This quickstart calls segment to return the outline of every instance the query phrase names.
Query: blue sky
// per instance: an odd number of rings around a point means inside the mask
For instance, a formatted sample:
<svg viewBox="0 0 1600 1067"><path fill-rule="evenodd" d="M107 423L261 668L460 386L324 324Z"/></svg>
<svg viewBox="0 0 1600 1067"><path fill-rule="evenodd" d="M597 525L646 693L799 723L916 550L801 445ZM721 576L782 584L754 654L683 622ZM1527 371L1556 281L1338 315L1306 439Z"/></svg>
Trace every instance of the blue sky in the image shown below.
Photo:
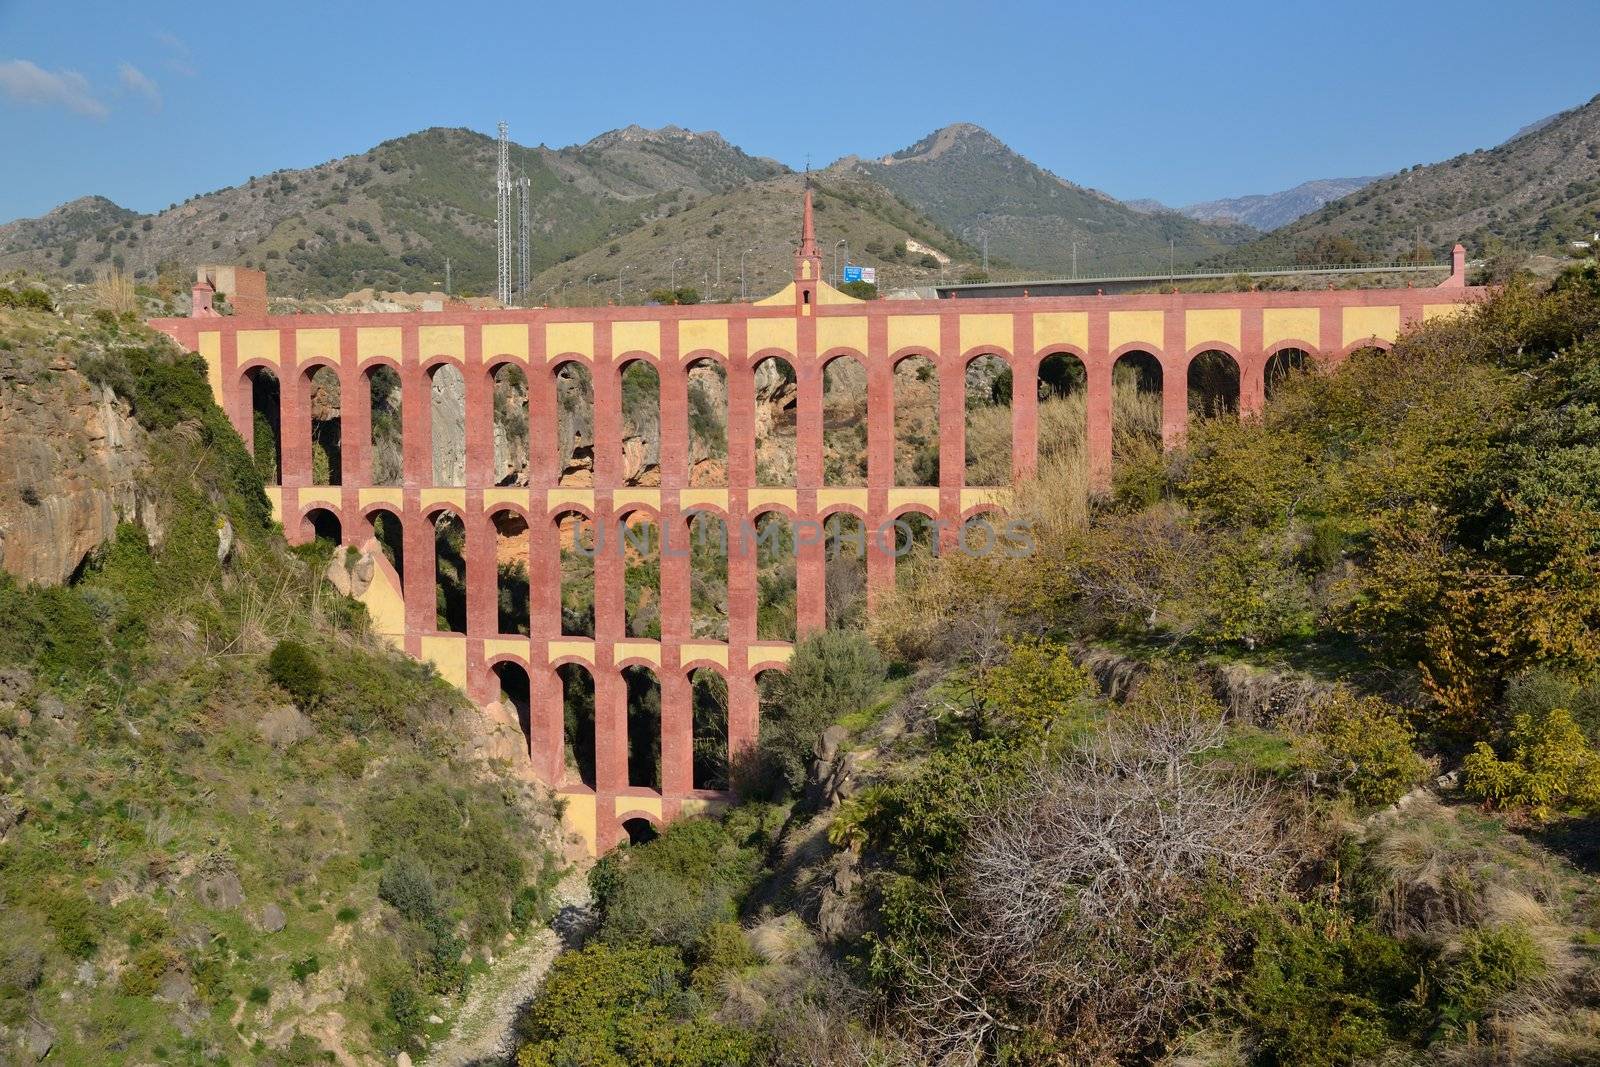
<svg viewBox="0 0 1600 1067"><path fill-rule="evenodd" d="M1586 101L1600 91L1600 4L1593 0L1337 3L1260 2L942 3L525 3L507 7L458 2L192 4L0 0L0 222L94 192L144 211L282 167L309 166L433 124L492 130L501 117L521 143L573 144L629 122L717 130L748 151L799 165L895 150L952 121L974 121L1057 174L1128 199L1150 196L1172 204L1283 188L1309 178L1381 172L1493 145L1527 122Z"/></svg>

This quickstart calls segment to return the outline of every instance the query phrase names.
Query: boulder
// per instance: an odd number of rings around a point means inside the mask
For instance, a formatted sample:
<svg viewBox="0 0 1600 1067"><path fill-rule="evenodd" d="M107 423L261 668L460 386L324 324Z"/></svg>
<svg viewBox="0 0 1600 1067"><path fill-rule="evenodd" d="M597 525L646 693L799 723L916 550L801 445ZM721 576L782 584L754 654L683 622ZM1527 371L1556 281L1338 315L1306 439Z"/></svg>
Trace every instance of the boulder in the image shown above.
<svg viewBox="0 0 1600 1067"><path fill-rule="evenodd" d="M36 1061L43 1061L53 1048L56 1038L56 1031L49 1025L35 1018L31 1018L24 1033L24 1049Z"/></svg>
<svg viewBox="0 0 1600 1067"><path fill-rule="evenodd" d="M229 870L203 876L196 885L196 896L205 907L220 910L229 910L239 907L244 901L243 887L237 875Z"/></svg>
<svg viewBox="0 0 1600 1067"><path fill-rule="evenodd" d="M258 920L259 928L268 933L275 933L281 931L286 926L286 916L283 910L274 903L269 903L262 911Z"/></svg>

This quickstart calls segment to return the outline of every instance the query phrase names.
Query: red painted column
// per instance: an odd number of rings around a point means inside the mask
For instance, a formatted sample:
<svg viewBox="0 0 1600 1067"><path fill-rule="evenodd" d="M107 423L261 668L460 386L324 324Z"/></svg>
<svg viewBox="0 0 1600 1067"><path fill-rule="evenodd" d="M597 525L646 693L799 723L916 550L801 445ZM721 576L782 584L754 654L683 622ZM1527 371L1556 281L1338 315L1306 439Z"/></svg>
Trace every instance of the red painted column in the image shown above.
<svg viewBox="0 0 1600 1067"><path fill-rule="evenodd" d="M465 486L481 489L494 484L494 426L493 379L484 366L481 347L482 331L476 324L465 327L464 387L465 391Z"/></svg>
<svg viewBox="0 0 1600 1067"><path fill-rule="evenodd" d="M1320 350L1314 354L1319 361L1325 365L1336 365L1342 361L1341 350L1343 346L1342 333L1342 307L1330 301L1320 306L1319 317L1319 340Z"/></svg>
<svg viewBox="0 0 1600 1067"><path fill-rule="evenodd" d="M593 422L594 426L594 483L596 487L612 488L621 484L622 421L620 375L611 358L609 330L597 330L595 339L596 350L591 370L591 377L594 394Z"/></svg>
<svg viewBox="0 0 1600 1067"><path fill-rule="evenodd" d="M736 664L730 660L728 676L729 703L728 714L729 756L733 760L755 743L758 737L759 707L758 689L754 678L742 662Z"/></svg>
<svg viewBox="0 0 1600 1067"><path fill-rule="evenodd" d="M465 529L466 595L467 633L478 640L498 634L497 534L494 524L485 511L482 489L465 489L465 513L462 517Z"/></svg>
<svg viewBox="0 0 1600 1067"><path fill-rule="evenodd" d="M597 802L597 810L602 816L609 815L612 805L610 800L628 787L627 744L627 692L621 673L614 667L609 651L602 662L598 652L594 679L595 685L595 776L597 797L606 798Z"/></svg>
<svg viewBox="0 0 1600 1067"><path fill-rule="evenodd" d="M661 792L664 797L683 797L693 789L692 710L692 690L686 674L680 667L675 645L669 658L664 647L662 668L658 676L661 704Z"/></svg>
<svg viewBox="0 0 1600 1067"><path fill-rule="evenodd" d="M658 531L663 540L660 551L661 607L661 629L663 646L689 640L691 635L691 617L690 594L692 575L689 556L692 538L687 526L686 518L680 507L678 490L663 490Z"/></svg>
<svg viewBox="0 0 1600 1067"><path fill-rule="evenodd" d="M562 684L556 669L539 665L548 659L535 651L534 664L530 670L530 757L534 773L542 781L553 786L564 784L564 710Z"/></svg>
<svg viewBox="0 0 1600 1067"><path fill-rule="evenodd" d="M546 364L544 331L541 325L530 325L530 346L527 379L529 394L529 484L535 490L552 488L558 484L561 466L565 458L559 454L557 394L554 369Z"/></svg>
<svg viewBox="0 0 1600 1067"><path fill-rule="evenodd" d="M966 385L965 362L960 347L958 315L952 311L940 315L941 350L937 363L939 386L939 518L946 524L936 548L940 552L954 550L958 542L961 507L961 492L965 479L965 439Z"/></svg>
<svg viewBox="0 0 1600 1067"><path fill-rule="evenodd" d="M880 596L894 587L894 561L891 553L881 551L876 532L889 513L888 494L895 484L894 377L888 347L886 315L875 315L869 318L868 349L866 364L868 383L868 508L864 523L866 540L867 600L869 613L874 609Z"/></svg>
<svg viewBox="0 0 1600 1067"><path fill-rule="evenodd" d="M1038 445L1038 390L1037 379L1040 360L1033 339L1033 318L1031 313L1018 313L1013 318L1013 339L1011 408L1012 412L1012 461L1013 481L1018 483L1032 477L1037 469Z"/></svg>
<svg viewBox="0 0 1600 1067"><path fill-rule="evenodd" d="M414 326L402 327L401 358L403 485L408 489L434 486L434 473L431 440L431 417L432 407L431 380L420 366L418 328Z"/></svg>
<svg viewBox="0 0 1600 1067"><path fill-rule="evenodd" d="M1264 374L1266 357L1263 351L1263 316L1261 307L1245 307L1241 313L1241 344L1239 413L1241 417L1253 417L1259 414L1264 403Z"/></svg>
<svg viewBox="0 0 1600 1067"><path fill-rule="evenodd" d="M823 409L823 371L814 352L814 321L809 329L803 329L795 366L798 392L796 525L794 531L796 558L796 609L797 636L824 628L826 623L825 572L824 548L817 520L817 489L824 484Z"/></svg>
<svg viewBox="0 0 1600 1067"><path fill-rule="evenodd" d="M1092 493L1105 493L1111 489L1113 450L1112 365L1109 349L1109 320L1107 311L1092 311L1089 316L1089 344L1085 364L1086 378L1086 436L1089 486Z"/></svg>
<svg viewBox="0 0 1600 1067"><path fill-rule="evenodd" d="M369 384L359 365L355 326L344 326L339 329L341 400L341 470L342 482L346 489L366 487L372 484L371 399Z"/></svg>
<svg viewBox="0 0 1600 1067"><path fill-rule="evenodd" d="M232 424L247 448L253 454L254 444L253 439L254 421L253 392L249 380L239 373L238 368L236 332L230 329L221 331L219 340L221 376L223 391L223 406Z"/></svg>
<svg viewBox="0 0 1600 1067"><path fill-rule="evenodd" d="M663 330L661 340L662 351L658 371L660 414L660 436L659 457L662 489L677 489L688 486L688 458L690 433L688 423L688 371L678 360L676 330Z"/></svg>
<svg viewBox="0 0 1600 1067"><path fill-rule="evenodd" d="M280 459L282 467L282 485L295 487L312 485L312 463L310 405L310 383L306 375L301 373L298 362L296 330L285 329L278 331L282 371L280 378Z"/></svg>
<svg viewBox="0 0 1600 1067"><path fill-rule="evenodd" d="M1186 352L1186 327L1184 311L1177 306L1169 306L1164 313L1164 336L1161 360L1162 374L1162 440L1164 448L1170 449L1181 446L1186 437L1188 420L1188 371L1189 359Z"/></svg>
<svg viewBox="0 0 1600 1067"><path fill-rule="evenodd" d="M435 529L432 520L422 514L419 490L406 489L403 494L404 594L406 613L406 628L408 636L433 632L437 630L435 551Z"/></svg>

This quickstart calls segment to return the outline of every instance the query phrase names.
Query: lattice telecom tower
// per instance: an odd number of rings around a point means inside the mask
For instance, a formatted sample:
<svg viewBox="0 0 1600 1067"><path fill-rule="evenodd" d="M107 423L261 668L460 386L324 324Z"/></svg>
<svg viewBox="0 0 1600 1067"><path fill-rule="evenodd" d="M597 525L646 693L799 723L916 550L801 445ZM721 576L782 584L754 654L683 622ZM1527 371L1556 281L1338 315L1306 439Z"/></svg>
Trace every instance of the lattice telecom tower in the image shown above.
<svg viewBox="0 0 1600 1067"><path fill-rule="evenodd" d="M510 306L512 302L511 281L511 235L510 222L512 182L509 173L509 158L507 132L507 122L498 122L497 216L498 286L497 295L502 306Z"/></svg>
<svg viewBox="0 0 1600 1067"><path fill-rule="evenodd" d="M530 183L525 173L517 179L519 210L519 241L517 269L517 289L519 301L525 303L532 282L531 275L530 236L531 229L530 212Z"/></svg>

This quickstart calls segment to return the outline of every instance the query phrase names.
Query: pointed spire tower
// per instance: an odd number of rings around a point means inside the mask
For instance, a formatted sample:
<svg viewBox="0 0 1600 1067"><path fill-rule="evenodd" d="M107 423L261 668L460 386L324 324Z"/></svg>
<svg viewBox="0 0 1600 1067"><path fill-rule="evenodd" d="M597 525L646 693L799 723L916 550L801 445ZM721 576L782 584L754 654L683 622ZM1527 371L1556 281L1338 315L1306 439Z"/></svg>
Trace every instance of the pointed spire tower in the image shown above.
<svg viewBox="0 0 1600 1067"><path fill-rule="evenodd" d="M808 308L814 301L813 295L822 277L822 255L815 236L813 206L813 190L808 168L806 175L803 202L802 229L800 243L795 252L795 291L797 304Z"/></svg>

